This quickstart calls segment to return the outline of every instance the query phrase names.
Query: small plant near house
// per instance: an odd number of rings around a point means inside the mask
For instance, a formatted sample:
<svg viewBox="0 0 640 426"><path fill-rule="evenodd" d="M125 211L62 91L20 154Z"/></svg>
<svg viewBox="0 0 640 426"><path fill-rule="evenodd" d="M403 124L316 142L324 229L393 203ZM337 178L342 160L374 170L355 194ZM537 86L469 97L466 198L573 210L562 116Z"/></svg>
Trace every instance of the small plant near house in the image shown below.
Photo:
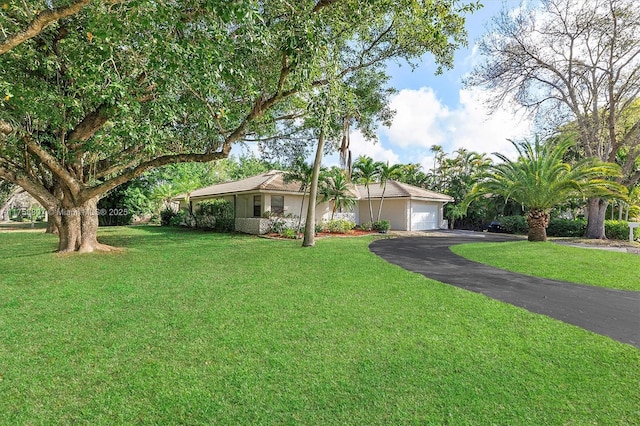
<svg viewBox="0 0 640 426"><path fill-rule="evenodd" d="M337 233L344 234L351 230L355 227L355 222L350 221L345 219L336 219L322 222L322 231L332 233Z"/></svg>
<svg viewBox="0 0 640 426"><path fill-rule="evenodd" d="M380 233L387 233L390 228L390 221L388 220L380 220L373 223L373 228Z"/></svg>
<svg viewBox="0 0 640 426"><path fill-rule="evenodd" d="M170 208L164 208L160 213L160 224L163 226L170 226L171 224L171 220L177 215L176 211Z"/></svg>
<svg viewBox="0 0 640 426"><path fill-rule="evenodd" d="M295 239L298 237L298 233L295 229L287 227L280 232L279 235L284 238Z"/></svg>
<svg viewBox="0 0 640 426"><path fill-rule="evenodd" d="M207 229L211 229L217 232L230 232L234 230L234 210L233 205L230 201L222 199L213 199L198 203L197 211L195 215L197 227Z"/></svg>
<svg viewBox="0 0 640 426"><path fill-rule="evenodd" d="M364 231L370 231L374 229L374 225L373 222L366 222L360 225L360 229Z"/></svg>
<svg viewBox="0 0 640 426"><path fill-rule="evenodd" d="M170 226L178 227L179 226L190 226L193 221L192 215L188 211L183 209L177 212L174 216L170 218L169 223Z"/></svg>

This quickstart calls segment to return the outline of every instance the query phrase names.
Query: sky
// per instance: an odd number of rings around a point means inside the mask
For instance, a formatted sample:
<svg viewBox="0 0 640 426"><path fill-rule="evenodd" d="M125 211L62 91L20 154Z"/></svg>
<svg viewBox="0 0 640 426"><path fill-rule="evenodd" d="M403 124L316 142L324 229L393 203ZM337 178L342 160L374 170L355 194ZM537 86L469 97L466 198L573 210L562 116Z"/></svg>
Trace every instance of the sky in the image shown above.
<svg viewBox="0 0 640 426"><path fill-rule="evenodd" d="M380 127L377 132L380 142L373 144L356 131L351 134L351 151L354 159L361 155L367 155L378 161L397 163L420 163L426 171L433 167L433 156L429 149L433 145L441 145L447 154L461 148L488 154L499 152L509 156L515 152L508 139L520 139L531 135L532 127L529 121L506 106L490 115L482 100L492 95L479 89L468 89L463 86L462 79L481 58L477 51L477 43L486 32L491 19L504 7L511 9L520 7L520 0L483 0L484 7L473 14L467 15L468 47L457 50L453 69L444 71L442 75L434 76L436 68L431 58L425 56L418 68L412 71L408 65L401 66L390 64L388 70L391 77L390 85L399 91L392 97L391 104L396 114L391 128ZM338 165L338 158L334 155L325 158L324 165Z"/></svg>

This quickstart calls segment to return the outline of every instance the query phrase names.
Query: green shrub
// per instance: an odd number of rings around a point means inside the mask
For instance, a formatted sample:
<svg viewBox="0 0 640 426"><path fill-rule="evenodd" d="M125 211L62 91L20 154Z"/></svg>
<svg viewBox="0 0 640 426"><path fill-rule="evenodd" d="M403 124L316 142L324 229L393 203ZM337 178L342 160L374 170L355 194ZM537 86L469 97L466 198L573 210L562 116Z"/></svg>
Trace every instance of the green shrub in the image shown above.
<svg viewBox="0 0 640 426"><path fill-rule="evenodd" d="M388 220L380 220L373 223L373 228L377 231L382 233L386 233L390 228L390 221Z"/></svg>
<svg viewBox="0 0 640 426"><path fill-rule="evenodd" d="M285 238L294 239L296 238L298 233L297 232L295 229L289 228L284 228L279 234L280 236Z"/></svg>
<svg viewBox="0 0 640 426"><path fill-rule="evenodd" d="M271 220L270 232L273 233L281 234L284 230L288 228L286 221L284 219L277 217L272 217Z"/></svg>
<svg viewBox="0 0 640 426"><path fill-rule="evenodd" d="M609 220L605 220L605 233L606 237L610 239L623 240L628 240L629 236L629 226L627 221ZM640 232L639 228L634 228L634 240L640 238Z"/></svg>
<svg viewBox="0 0 640 426"><path fill-rule="evenodd" d="M169 225L172 226L186 226L187 223L190 219L190 213L186 210L182 210L178 211L169 221Z"/></svg>
<svg viewBox="0 0 640 426"><path fill-rule="evenodd" d="M170 208L164 208L160 213L160 224L163 226L169 226L171 221L177 214L177 212Z"/></svg>
<svg viewBox="0 0 640 426"><path fill-rule="evenodd" d="M554 237L583 237L586 232L587 222L583 219L564 219L556 218L550 220L547 230L547 235Z"/></svg>
<svg viewBox="0 0 640 426"><path fill-rule="evenodd" d="M504 216L499 218L498 220L505 231L505 232L513 234L526 234L528 231L528 225L525 217L520 215L516 215L512 216Z"/></svg>
<svg viewBox="0 0 640 426"><path fill-rule="evenodd" d="M322 222L322 230L332 233L342 233L342 234L346 233L355 227L355 223L351 221L344 219L337 219L333 220Z"/></svg>
<svg viewBox="0 0 640 426"><path fill-rule="evenodd" d="M211 229L217 232L230 232L234 230L235 223L234 216L234 210L233 205L230 201L222 199L213 199L198 203L198 208L196 214L197 227Z"/></svg>
<svg viewBox="0 0 640 426"><path fill-rule="evenodd" d="M374 225L373 222L366 222L360 225L360 229L364 230L365 231L370 231L374 229Z"/></svg>

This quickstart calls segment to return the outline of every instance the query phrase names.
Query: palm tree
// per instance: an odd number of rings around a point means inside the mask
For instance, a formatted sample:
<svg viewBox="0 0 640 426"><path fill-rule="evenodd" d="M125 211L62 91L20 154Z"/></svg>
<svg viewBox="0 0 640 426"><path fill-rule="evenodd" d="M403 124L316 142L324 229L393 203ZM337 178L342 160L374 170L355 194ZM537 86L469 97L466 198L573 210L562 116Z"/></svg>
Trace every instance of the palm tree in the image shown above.
<svg viewBox="0 0 640 426"><path fill-rule="evenodd" d="M382 188L382 192L379 206L377 220L380 221L381 217L382 207L386 190L388 180L393 180L399 178L401 175L401 165L397 164L390 166L388 162L385 164L381 164L379 171L379 181Z"/></svg>
<svg viewBox="0 0 640 426"><path fill-rule="evenodd" d="M604 163L594 158L586 158L573 165L563 162L563 156L573 143L570 139L556 145L541 144L537 137L534 143L527 141L520 143L512 142L520 156L514 162L502 154L494 153L503 163L490 166L479 182L474 186L464 202L465 208L474 200L489 195L501 195L522 204L528 212L527 217L529 228L528 241L546 241L546 229L551 208L573 198L586 198L592 196L613 196L626 198L626 187L605 178L620 175L620 167L611 163Z"/></svg>
<svg viewBox="0 0 640 426"><path fill-rule="evenodd" d="M422 167L419 163L400 164L400 175L398 178L401 182L415 186L420 187L425 187L428 180L428 176L422 171Z"/></svg>
<svg viewBox="0 0 640 426"><path fill-rule="evenodd" d="M367 190L370 216L370 221L373 222L373 212L372 203L370 195L370 185L377 181L382 163L373 161L372 157L363 156L359 156L353 166L353 176L356 182L364 185Z"/></svg>
<svg viewBox="0 0 640 426"><path fill-rule="evenodd" d="M332 202L333 206L332 211L331 220L334 219L335 212L339 209L350 209L356 204L356 200L352 195L351 190L352 188L345 172L345 171L338 168L332 168L325 176L320 189L321 201L324 202Z"/></svg>

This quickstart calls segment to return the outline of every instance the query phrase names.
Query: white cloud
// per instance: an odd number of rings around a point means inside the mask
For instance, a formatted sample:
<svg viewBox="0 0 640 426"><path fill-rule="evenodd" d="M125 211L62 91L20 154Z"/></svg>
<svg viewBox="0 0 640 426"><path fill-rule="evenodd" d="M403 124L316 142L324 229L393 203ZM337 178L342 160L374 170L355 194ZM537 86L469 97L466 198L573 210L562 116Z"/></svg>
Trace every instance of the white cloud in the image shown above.
<svg viewBox="0 0 640 426"><path fill-rule="evenodd" d="M388 162L391 164L401 162L399 156L390 149L384 148L380 142L375 143L371 141L366 140L359 130L350 134L350 147L353 160L360 156L368 156L372 158L376 161Z"/></svg>
<svg viewBox="0 0 640 426"><path fill-rule="evenodd" d="M433 89L424 87L419 90L401 90L392 101L392 107L398 112L390 129L381 129L381 134L387 142L387 146L405 148L423 148L424 157L420 162L426 167L429 163L429 148L433 145L441 145L445 152L449 153L459 148L464 148L483 153L501 152L507 155L513 154L514 149L507 139L517 139L529 136L531 132L531 123L526 119L515 114L507 108L500 109L489 115L483 101L491 94L478 89L463 89L459 91L459 106L453 110L438 100ZM415 159L400 158L401 162L416 162Z"/></svg>

